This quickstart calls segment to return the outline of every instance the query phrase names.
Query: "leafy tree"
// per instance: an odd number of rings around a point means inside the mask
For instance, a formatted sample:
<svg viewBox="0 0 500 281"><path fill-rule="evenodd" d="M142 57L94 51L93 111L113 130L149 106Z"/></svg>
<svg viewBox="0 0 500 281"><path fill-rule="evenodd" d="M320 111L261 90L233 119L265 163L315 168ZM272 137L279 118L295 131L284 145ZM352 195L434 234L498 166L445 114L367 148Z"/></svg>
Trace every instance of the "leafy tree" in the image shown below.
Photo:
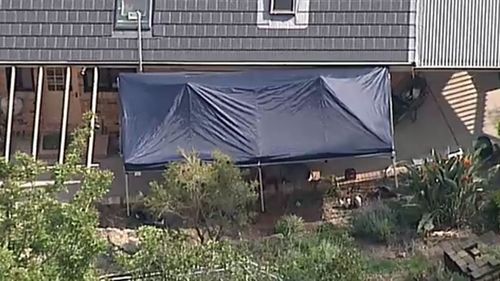
<svg viewBox="0 0 500 281"><path fill-rule="evenodd" d="M103 249L104 245L97 235L98 213L92 204L104 195L112 180L112 174L97 169L82 167L79 163L86 147L90 129L90 114L86 114L84 118L85 123L73 133L73 141L68 147L64 164L59 164L52 168L24 154L17 154L9 164L0 159L0 178L3 183L0 189L0 280L95 280L95 274L93 264L97 256ZM72 179L81 179L81 188L69 203L64 203L58 200L58 195L67 190L66 182ZM44 186L37 186L33 183L42 175L49 173L54 184Z"/></svg>
<svg viewBox="0 0 500 281"><path fill-rule="evenodd" d="M202 243L211 240L220 240L223 234L241 227L248 223L252 215L252 206L256 199L255 183L249 183L244 180L239 169L232 163L229 157L218 152L213 155L214 161L210 163L204 162L194 153L187 154L183 152L184 161L172 164L164 174L164 182L160 183L154 182L151 186L151 193L146 199L146 205L156 214L161 217L173 212L180 216L192 227L197 231L197 235Z"/></svg>

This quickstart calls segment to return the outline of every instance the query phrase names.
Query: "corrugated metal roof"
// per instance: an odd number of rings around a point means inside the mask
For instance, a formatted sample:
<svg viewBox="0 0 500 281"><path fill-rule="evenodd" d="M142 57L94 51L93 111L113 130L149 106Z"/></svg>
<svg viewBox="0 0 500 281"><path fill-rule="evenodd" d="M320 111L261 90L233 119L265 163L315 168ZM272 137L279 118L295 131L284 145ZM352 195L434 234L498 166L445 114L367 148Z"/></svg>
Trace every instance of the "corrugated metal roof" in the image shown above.
<svg viewBox="0 0 500 281"><path fill-rule="evenodd" d="M424 68L500 68L500 0L419 0L417 11L418 15L417 22L418 37L417 48L417 66Z"/></svg>
<svg viewBox="0 0 500 281"><path fill-rule="evenodd" d="M306 28L296 29L279 29L257 28L257 2L270 0L154 0L153 31L144 38L144 63L181 62L186 63L209 62L317 62L321 63L378 62L391 62L405 64L412 60L408 56L413 50L414 33L410 32L413 0L310 0L309 21ZM138 60L137 43L136 38L122 38L115 36L113 28L115 0L0 0L0 61L34 61L103 62L132 63Z"/></svg>

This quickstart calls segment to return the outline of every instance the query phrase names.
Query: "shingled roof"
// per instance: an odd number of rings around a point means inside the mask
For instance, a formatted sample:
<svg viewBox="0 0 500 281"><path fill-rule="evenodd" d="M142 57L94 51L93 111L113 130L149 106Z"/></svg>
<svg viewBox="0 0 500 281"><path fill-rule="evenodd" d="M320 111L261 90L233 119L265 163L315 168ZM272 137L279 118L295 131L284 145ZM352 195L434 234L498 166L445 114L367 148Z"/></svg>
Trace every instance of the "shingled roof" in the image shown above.
<svg viewBox="0 0 500 281"><path fill-rule="evenodd" d="M258 10L258 2L267 0L154 0L153 28L143 39L144 64L179 63L302 63L334 64L338 63L407 64L413 60L415 36L415 0L310 0L308 25L304 28L290 29L259 28L257 23ZM137 38L117 36L114 26L116 0L0 0L0 63L6 64L13 63L43 62L131 64L138 61Z"/></svg>

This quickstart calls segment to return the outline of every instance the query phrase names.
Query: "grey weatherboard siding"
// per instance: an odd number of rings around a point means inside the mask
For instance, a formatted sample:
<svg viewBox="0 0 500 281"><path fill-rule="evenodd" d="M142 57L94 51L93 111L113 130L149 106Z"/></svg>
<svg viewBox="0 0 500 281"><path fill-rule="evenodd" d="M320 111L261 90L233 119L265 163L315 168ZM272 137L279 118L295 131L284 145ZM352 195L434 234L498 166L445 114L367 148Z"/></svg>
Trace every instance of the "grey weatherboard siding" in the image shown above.
<svg viewBox="0 0 500 281"><path fill-rule="evenodd" d="M310 15L307 29L262 29L257 27L257 2L269 0L154 0L153 30L143 41L144 64L179 63L256 63L260 62L315 63L384 63L409 64L413 59L415 36L415 0L310 0ZM137 38L117 38L114 28L114 12L115 0L0 0L0 62L38 62L103 63L118 64L137 63Z"/></svg>

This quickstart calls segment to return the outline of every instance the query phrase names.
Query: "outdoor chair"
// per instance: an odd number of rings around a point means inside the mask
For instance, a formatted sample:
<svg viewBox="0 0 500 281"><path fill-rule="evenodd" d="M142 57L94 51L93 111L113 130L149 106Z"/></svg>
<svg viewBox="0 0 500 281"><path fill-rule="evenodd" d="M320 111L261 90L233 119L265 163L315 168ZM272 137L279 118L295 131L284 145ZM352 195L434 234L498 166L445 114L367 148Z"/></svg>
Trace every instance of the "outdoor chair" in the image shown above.
<svg viewBox="0 0 500 281"><path fill-rule="evenodd" d="M409 116L412 122L415 122L417 118L417 112L420 107L424 102L426 96L428 92L428 86L426 81L423 77L417 76L411 79L402 81L404 84L397 87L393 89L393 113L394 123L397 124L405 118Z"/></svg>

